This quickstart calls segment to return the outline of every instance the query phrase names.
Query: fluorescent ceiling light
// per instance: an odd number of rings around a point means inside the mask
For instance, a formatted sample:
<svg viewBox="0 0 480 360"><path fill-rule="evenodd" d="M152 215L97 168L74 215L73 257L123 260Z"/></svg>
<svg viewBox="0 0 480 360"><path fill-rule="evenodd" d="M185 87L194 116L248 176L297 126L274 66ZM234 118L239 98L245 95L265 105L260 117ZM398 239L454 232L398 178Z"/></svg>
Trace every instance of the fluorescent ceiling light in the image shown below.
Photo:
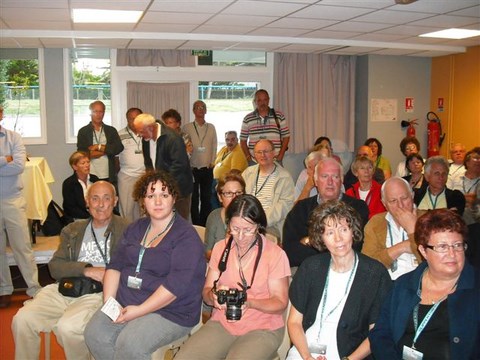
<svg viewBox="0 0 480 360"><path fill-rule="evenodd" d="M451 28L452 29L447 29L439 31L424 34L418 35L421 37L444 38L447 39L463 39L478 36L480 35L480 31L478 30L461 29Z"/></svg>
<svg viewBox="0 0 480 360"><path fill-rule="evenodd" d="M142 14L142 11L135 11L113 10L89 9L73 9L73 14L72 18L74 23L137 23Z"/></svg>

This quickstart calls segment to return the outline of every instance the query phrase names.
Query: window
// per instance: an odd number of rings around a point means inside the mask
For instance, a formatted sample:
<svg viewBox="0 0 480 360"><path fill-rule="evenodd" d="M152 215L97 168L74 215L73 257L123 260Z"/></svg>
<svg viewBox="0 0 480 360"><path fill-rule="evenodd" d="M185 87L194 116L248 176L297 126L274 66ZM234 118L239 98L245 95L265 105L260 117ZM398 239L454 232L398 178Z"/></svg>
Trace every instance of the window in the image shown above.
<svg viewBox="0 0 480 360"><path fill-rule="evenodd" d="M218 150L225 146L225 132L233 130L237 132L239 138L243 117L254 109L252 101L255 92L261 85L255 82L213 82L201 81L198 86L199 99L205 102L207 106L207 111L206 120L214 125L216 130L218 142Z"/></svg>
<svg viewBox="0 0 480 360"><path fill-rule="evenodd" d="M5 49L1 52L0 59L0 102L4 107L4 118L2 125L6 128L18 132L22 137L25 144L46 144L45 104L43 88L44 88L43 49Z"/></svg>
<svg viewBox="0 0 480 360"><path fill-rule="evenodd" d="M110 53L108 49L66 49L64 54L65 62L65 73L67 74L65 87L68 98L66 102L67 118L70 120L67 125L68 138L67 142L72 143L76 143L76 136L79 129L90 122L90 117L89 104L94 101L99 100L103 102L106 106L106 110L103 121L107 124L111 125L111 96L110 79L111 75L110 66Z"/></svg>

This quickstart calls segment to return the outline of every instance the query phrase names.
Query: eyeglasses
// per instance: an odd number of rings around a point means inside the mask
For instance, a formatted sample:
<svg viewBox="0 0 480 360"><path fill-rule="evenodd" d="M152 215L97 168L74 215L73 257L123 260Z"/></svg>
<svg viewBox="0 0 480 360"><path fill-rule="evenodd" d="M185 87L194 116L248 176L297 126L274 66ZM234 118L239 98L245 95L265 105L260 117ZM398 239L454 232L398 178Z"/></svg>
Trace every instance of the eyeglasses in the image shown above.
<svg viewBox="0 0 480 360"><path fill-rule="evenodd" d="M234 227L230 227L230 233L233 235L239 235L243 233L244 236L251 236L255 235L257 231L257 227L252 228L248 229L241 229Z"/></svg>
<svg viewBox="0 0 480 360"><path fill-rule="evenodd" d="M471 156L469 160L476 161L474 162L479 162L480 161L480 157L475 157Z"/></svg>
<svg viewBox="0 0 480 360"><path fill-rule="evenodd" d="M405 150L412 151L417 149L418 148L414 145L412 146L407 146L405 149Z"/></svg>
<svg viewBox="0 0 480 360"><path fill-rule="evenodd" d="M425 247L439 253L445 253L449 252L450 247L451 248L456 252L462 252L466 250L468 246L467 244L462 242L461 242L456 243L451 245L447 244L441 244L433 246L431 245L425 245Z"/></svg>
<svg viewBox="0 0 480 360"><path fill-rule="evenodd" d="M206 109L206 106L201 105L197 105L196 104L195 109Z"/></svg>
<svg viewBox="0 0 480 360"><path fill-rule="evenodd" d="M238 196L243 194L243 191L239 191L235 192L221 192L221 195L227 198L230 198Z"/></svg>
<svg viewBox="0 0 480 360"><path fill-rule="evenodd" d="M270 153L274 150L257 150L259 151L254 151L254 154L257 155L265 155Z"/></svg>

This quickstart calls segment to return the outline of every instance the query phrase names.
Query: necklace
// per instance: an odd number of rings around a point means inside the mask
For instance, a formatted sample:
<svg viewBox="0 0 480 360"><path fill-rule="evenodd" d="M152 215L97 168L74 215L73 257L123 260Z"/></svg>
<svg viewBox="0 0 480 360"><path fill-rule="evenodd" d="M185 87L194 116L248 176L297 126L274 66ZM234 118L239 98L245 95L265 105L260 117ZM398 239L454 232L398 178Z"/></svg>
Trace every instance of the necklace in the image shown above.
<svg viewBox="0 0 480 360"><path fill-rule="evenodd" d="M276 171L277 167L276 163L271 173L267 176L263 183L257 191L258 185L259 175L260 171L260 167L258 168L257 173L255 184L255 189L254 193L256 197L261 191L266 184L272 174Z"/></svg>
<svg viewBox="0 0 480 360"><path fill-rule="evenodd" d="M147 243L146 244L146 240L147 236L150 231L151 227L151 222L149 225L145 233L142 243L142 248L144 249L150 247L152 243L160 237L166 232L168 231L173 224L174 221L176 217L176 213L174 213L168 224L167 224L165 228L156 235Z"/></svg>

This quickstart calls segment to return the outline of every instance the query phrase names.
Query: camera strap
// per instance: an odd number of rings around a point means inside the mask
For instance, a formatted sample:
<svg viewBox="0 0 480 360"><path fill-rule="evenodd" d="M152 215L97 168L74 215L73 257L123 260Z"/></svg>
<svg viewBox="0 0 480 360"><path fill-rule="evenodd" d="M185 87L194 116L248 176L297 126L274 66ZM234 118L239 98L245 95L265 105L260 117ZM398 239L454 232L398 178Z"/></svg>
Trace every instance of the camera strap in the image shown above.
<svg viewBox="0 0 480 360"><path fill-rule="evenodd" d="M263 248L263 242L261 236L257 234L256 238L252 245L252 248L258 242L258 251L254 265L251 282L249 287L241 269L239 269L240 277L242 281L242 284L238 283L244 290L250 289L253 283L260 259ZM216 289L216 285L218 282L222 274L226 269L226 267L233 240L233 236L230 236L219 262L218 267L220 273L218 277L214 282L214 286L213 289Z"/></svg>

